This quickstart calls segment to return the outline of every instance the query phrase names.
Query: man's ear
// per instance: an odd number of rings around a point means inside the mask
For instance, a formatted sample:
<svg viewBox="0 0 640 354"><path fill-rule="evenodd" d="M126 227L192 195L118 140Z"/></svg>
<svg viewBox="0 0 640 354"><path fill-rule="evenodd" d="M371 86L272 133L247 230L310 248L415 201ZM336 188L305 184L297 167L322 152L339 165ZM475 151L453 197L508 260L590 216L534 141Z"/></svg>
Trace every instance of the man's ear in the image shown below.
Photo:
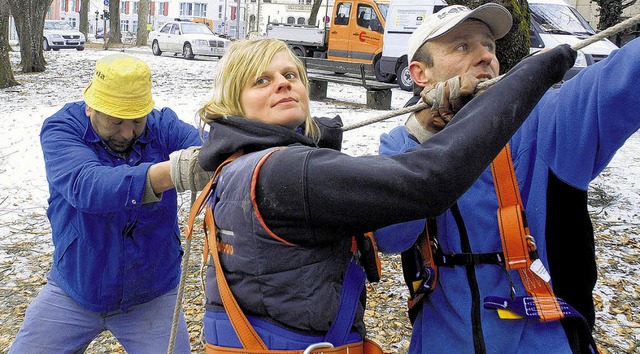
<svg viewBox="0 0 640 354"><path fill-rule="evenodd" d="M91 115L91 111L92 113L93 109L87 105L85 107L85 113L87 117L90 117Z"/></svg>
<svg viewBox="0 0 640 354"><path fill-rule="evenodd" d="M409 72L413 82L422 87L426 87L430 82L429 78L431 73L429 68L428 68L422 63L418 61L412 61L409 65Z"/></svg>

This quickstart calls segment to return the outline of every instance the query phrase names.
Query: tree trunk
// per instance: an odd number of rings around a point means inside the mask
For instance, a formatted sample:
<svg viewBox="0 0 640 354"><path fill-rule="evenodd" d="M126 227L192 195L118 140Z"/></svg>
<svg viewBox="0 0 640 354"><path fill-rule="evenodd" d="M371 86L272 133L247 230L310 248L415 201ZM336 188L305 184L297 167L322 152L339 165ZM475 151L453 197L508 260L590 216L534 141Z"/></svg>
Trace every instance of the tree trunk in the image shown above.
<svg viewBox="0 0 640 354"><path fill-rule="evenodd" d="M15 21L20 43L20 47L22 71L25 73L34 72L44 72L46 63L43 52L43 32L45 15L52 0L8 0L10 10L13 15Z"/></svg>
<svg viewBox="0 0 640 354"><path fill-rule="evenodd" d="M446 2L450 5L458 4L467 6L472 9L488 2L495 2L500 4L506 8L511 14L513 18L513 26L507 35L496 42L497 47L496 51L496 55L500 63L501 73L505 73L518 63L525 56L529 54L530 48L530 14L527 0L515 0L511 1L505 0L492 1L486 0L449 0Z"/></svg>
<svg viewBox="0 0 640 354"><path fill-rule="evenodd" d="M88 17L89 5L89 0L82 0L81 3L80 12L79 31L83 33L88 43L89 21Z"/></svg>
<svg viewBox="0 0 640 354"><path fill-rule="evenodd" d="M9 6L7 0L0 0L0 89L18 85L20 84L15 80L9 57L10 48L8 35L9 31Z"/></svg>
<svg viewBox="0 0 640 354"><path fill-rule="evenodd" d="M140 0L138 7L138 25L136 37L136 46L147 46L148 34L147 25L149 16L150 4L150 0Z"/></svg>
<svg viewBox="0 0 640 354"><path fill-rule="evenodd" d="M320 7L322 3L322 0L313 0L313 2L312 6L308 23L310 25L315 26L317 21L317 15L319 11Z"/></svg>
<svg viewBox="0 0 640 354"><path fill-rule="evenodd" d="M122 44L121 38L120 21L120 0L110 0L109 7L109 21L110 31L109 33L108 44L105 40L105 48L113 44Z"/></svg>

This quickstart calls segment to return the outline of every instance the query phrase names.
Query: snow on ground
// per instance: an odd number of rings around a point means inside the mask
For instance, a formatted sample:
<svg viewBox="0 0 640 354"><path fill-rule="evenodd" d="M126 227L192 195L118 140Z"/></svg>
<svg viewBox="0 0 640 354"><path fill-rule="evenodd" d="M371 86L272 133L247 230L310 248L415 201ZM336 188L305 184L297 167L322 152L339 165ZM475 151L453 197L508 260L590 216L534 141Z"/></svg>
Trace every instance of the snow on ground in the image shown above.
<svg viewBox="0 0 640 354"><path fill-rule="evenodd" d="M73 51L46 52L47 69L44 73L15 75L22 85L0 91L0 280L0 327L19 325L25 304L18 310L7 305L6 300L13 295L7 292L19 282L29 281L44 282L41 276L34 276L33 258L25 256L24 245L31 246L29 252L39 253L40 268L48 268L52 249L46 214L48 192L39 140L39 132L43 120L57 110L67 101L82 100L82 92L91 78L96 60L112 52L88 49L82 52ZM640 318L636 310L640 307L640 267L639 254L640 230L640 133L636 133L619 152L606 170L592 184L590 191L590 210L594 219L600 277L594 294L598 310L597 329L598 340L605 350L615 353L638 352L635 344L640 342ZM144 60L151 66L154 82L153 92L157 107L171 106L184 121L196 124L195 112L208 98L212 72L218 60L200 59L189 61L171 55L153 56L148 48L132 48L124 51ZM329 99L322 102L311 101L312 115L333 116L339 113L346 125L386 113L365 107L365 93L364 88L344 85L329 84ZM353 155L376 154L379 135L402 123L403 117L396 117L345 133L343 146L345 152ZM400 109L410 96L407 92L393 89L392 109ZM395 292L402 288L401 272L397 269L390 276L398 280L392 285ZM4 351L13 338L0 334L0 353ZM19 54L14 52L11 56L12 66L18 71ZM396 348L400 351L406 348L406 337ZM28 298L36 294L23 294Z"/></svg>

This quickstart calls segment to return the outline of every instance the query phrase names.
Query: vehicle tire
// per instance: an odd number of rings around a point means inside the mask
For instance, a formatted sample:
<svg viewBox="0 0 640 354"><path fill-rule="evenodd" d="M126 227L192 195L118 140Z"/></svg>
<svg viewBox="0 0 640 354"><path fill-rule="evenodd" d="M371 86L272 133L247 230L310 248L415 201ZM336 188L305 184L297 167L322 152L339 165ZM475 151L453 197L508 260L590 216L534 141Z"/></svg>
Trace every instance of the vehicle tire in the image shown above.
<svg viewBox="0 0 640 354"><path fill-rule="evenodd" d="M382 82L389 83L393 82L396 78L395 74L387 73L382 73L380 69L380 58L377 58L374 63L375 75L377 81Z"/></svg>
<svg viewBox="0 0 640 354"><path fill-rule="evenodd" d="M400 88L406 91L413 91L413 81L410 75L408 65L406 61L402 61L398 67L396 71L396 77L397 77L396 81Z"/></svg>
<svg viewBox="0 0 640 354"><path fill-rule="evenodd" d="M76 47L76 50L78 51L82 51L86 48L82 47Z"/></svg>
<svg viewBox="0 0 640 354"><path fill-rule="evenodd" d="M299 46L293 46L292 49L293 53L298 57L304 57L306 56L305 53L306 52L304 48Z"/></svg>
<svg viewBox="0 0 640 354"><path fill-rule="evenodd" d="M153 40L155 41L152 44L152 52L155 56L159 56L163 53L162 52L159 47L157 40Z"/></svg>
<svg viewBox="0 0 640 354"><path fill-rule="evenodd" d="M183 47L183 57L186 59L190 60L194 58L194 55L190 43L186 42Z"/></svg>
<svg viewBox="0 0 640 354"><path fill-rule="evenodd" d="M48 43L48 40L45 38L43 38L43 50L46 51L50 51L51 49L51 48Z"/></svg>

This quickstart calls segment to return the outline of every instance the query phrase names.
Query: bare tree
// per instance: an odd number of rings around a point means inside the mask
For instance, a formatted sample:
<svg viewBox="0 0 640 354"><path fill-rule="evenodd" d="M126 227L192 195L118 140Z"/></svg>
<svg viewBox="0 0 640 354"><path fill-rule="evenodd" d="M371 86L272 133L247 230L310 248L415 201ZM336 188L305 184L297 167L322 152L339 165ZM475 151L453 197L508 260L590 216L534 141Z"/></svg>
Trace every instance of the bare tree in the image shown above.
<svg viewBox="0 0 640 354"><path fill-rule="evenodd" d="M110 27L108 41L105 38L105 48L113 44L122 44L121 38L120 21L120 0L110 0L109 5L109 25Z"/></svg>
<svg viewBox="0 0 640 354"><path fill-rule="evenodd" d="M79 25L79 31L83 33L86 39L88 38L89 26L88 12L89 10L89 0L81 0L80 14Z"/></svg>
<svg viewBox="0 0 640 354"><path fill-rule="evenodd" d="M322 3L322 0L313 0L313 2L312 6L308 23L310 25L315 25L317 21L317 15L319 11L320 7Z"/></svg>
<svg viewBox="0 0 640 354"><path fill-rule="evenodd" d="M0 0L0 88L5 88L17 85L19 84L14 77L9 57L10 48L8 35L9 31L9 16L10 14L7 0Z"/></svg>
<svg viewBox="0 0 640 354"><path fill-rule="evenodd" d="M525 56L529 54L530 46L530 13L527 0L512 0L514 1L502 0L493 1L487 0L446 0L449 5L457 4L466 6L470 8L475 8L485 3L494 2L503 5L511 14L513 18L513 26L507 35L496 42L497 47L496 54L501 66L501 73L505 73L519 62Z"/></svg>
<svg viewBox="0 0 640 354"><path fill-rule="evenodd" d="M623 21L622 16L623 10L630 6L635 4L637 0L629 0L625 1L621 0L593 0L600 7L598 8L599 14L599 20L597 28L600 30L604 30ZM617 34L611 38L619 47L622 43L622 36L631 32L635 29L628 29ZM637 30L637 26L635 30Z"/></svg>
<svg viewBox="0 0 640 354"><path fill-rule="evenodd" d="M14 18L20 43L20 47L22 71L26 73L31 72L41 72L45 70L46 63L43 52L43 34L45 14L52 0L8 0L9 7Z"/></svg>
<svg viewBox="0 0 640 354"><path fill-rule="evenodd" d="M136 46L147 46L148 35L147 26L149 14L150 6L150 0L140 0L138 7L138 25L136 37Z"/></svg>

